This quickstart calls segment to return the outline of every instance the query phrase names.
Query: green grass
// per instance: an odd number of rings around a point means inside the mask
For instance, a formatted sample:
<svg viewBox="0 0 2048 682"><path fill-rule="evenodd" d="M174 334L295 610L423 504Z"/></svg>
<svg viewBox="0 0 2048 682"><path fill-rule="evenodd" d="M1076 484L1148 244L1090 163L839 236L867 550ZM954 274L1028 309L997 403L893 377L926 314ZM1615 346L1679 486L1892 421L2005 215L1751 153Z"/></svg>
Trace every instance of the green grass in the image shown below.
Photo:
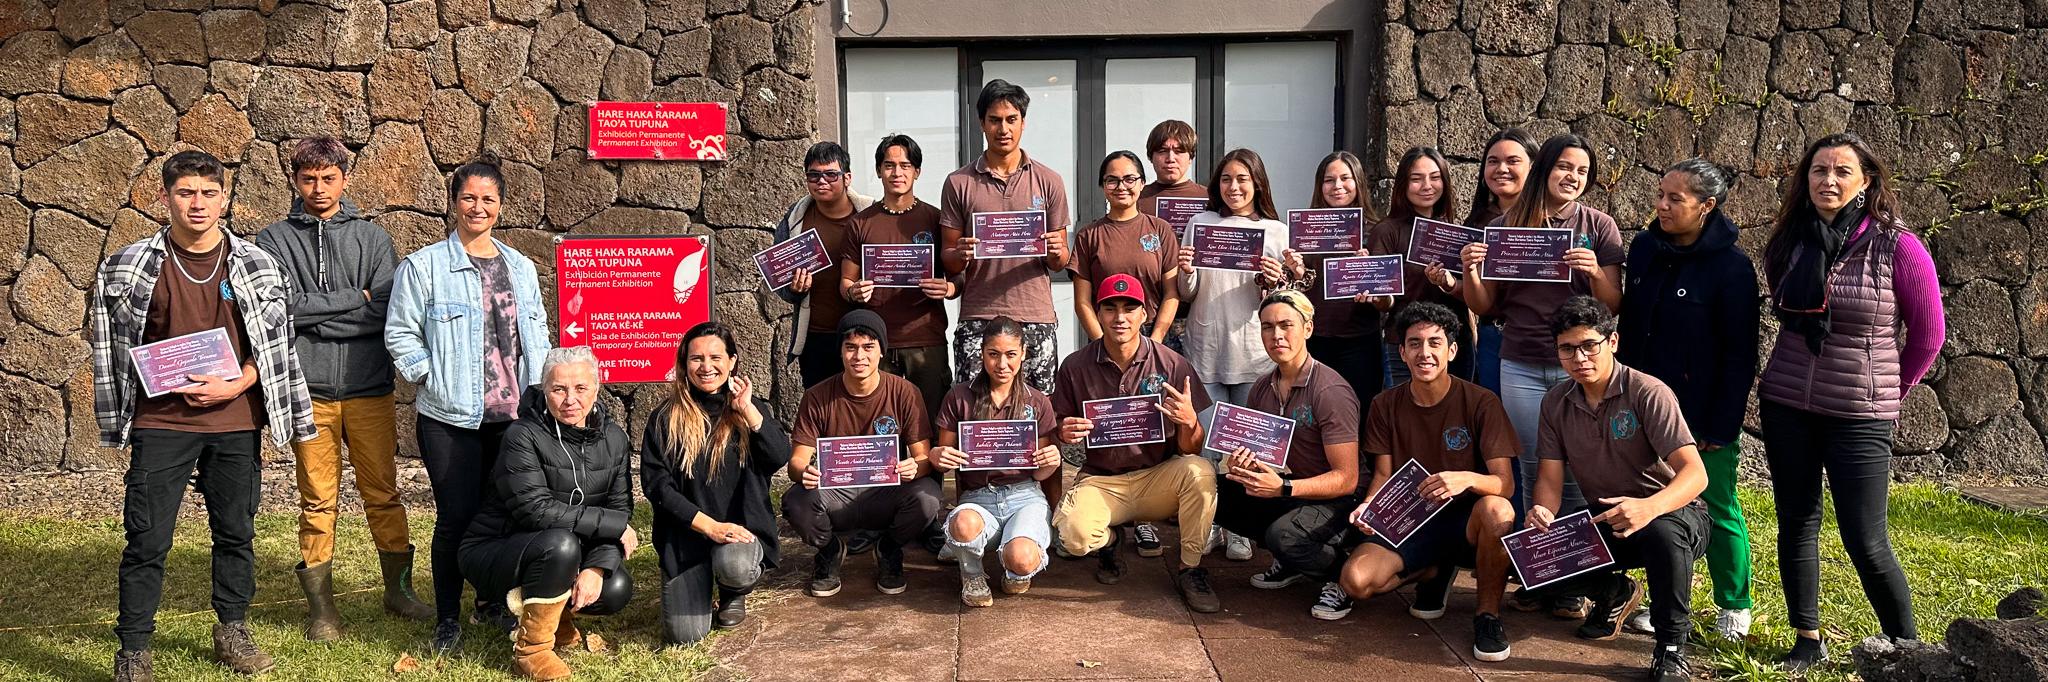
<svg viewBox="0 0 2048 682"><path fill-rule="evenodd" d="M1978 505L1930 484L1894 485L1889 510L1892 543L1912 586L1916 618L1922 639L1940 641L1949 622L1962 617L1991 618L1996 602L2020 587L2048 585L2048 518L2009 514ZM1766 681L1792 679L1774 665L1794 642L1778 579L1776 528L1770 491L1751 487L1741 491L1753 545L1755 619L1749 640L1735 643L1710 634L1695 641L1695 668L1711 669L1718 679ZM1842 546L1830 505L1821 532L1821 613L1824 633L1834 665L1806 676L1810 680L1852 680L1850 649L1863 638L1881 632ZM1696 575L1693 604L1702 631L1711 631L1714 606L1703 561Z"/></svg>
<svg viewBox="0 0 2048 682"><path fill-rule="evenodd" d="M468 626L458 655L437 659L426 654L430 623L402 621L381 611L381 582L374 549L360 515L341 517L334 581L345 637L333 645L308 642L300 635L305 603L291 570L298 560L295 513L261 514L257 522L257 597L248 617L256 642L276 659L278 667L262 680L512 680L508 639L481 626ZM120 520L70 521L0 511L0 680L106 680L116 644L110 629L116 610L116 568L123 543ZM637 593L625 613L580 622L612 643L610 654L580 653L567 659L578 680L685 680L700 676L715 664L705 644L663 649L658 619L658 565L653 551L641 551L629 561ZM156 673L163 680L243 680L212 662L208 542L204 520L182 517L167 568L167 588L154 641ZM432 516L411 514L412 540L421 549L414 586L424 599L432 598L426 563ZM392 675L392 668L402 652L417 658L422 668L409 675ZM643 530L649 525L644 505L635 524Z"/></svg>
<svg viewBox="0 0 2048 682"><path fill-rule="evenodd" d="M258 517L258 597L249 617L258 643L279 661L271 680L510 680L509 647L503 638L471 625L459 655L438 659L424 655L429 624L398 621L381 613L374 553L360 517L342 516L335 581L345 625L345 640L331 645L308 643L299 635L304 606L290 569L296 561L296 517L290 514L268 514ZM107 677L115 644L108 623L115 614L115 569L122 543L119 519L74 522L0 511L0 680L101 680ZM1891 505L1892 539L1911 578L1922 636L1937 641L1953 617L1989 617L1997 600L2021 586L2048 584L2048 519L2007 514L1975 505L1930 484L1895 486ZM569 659L578 680L687 679L702 675L716 664L705 646L662 649L654 584L660 574L652 552L640 552L629 562L638 592L626 613L589 622L614 645L612 654L580 654ZM168 569L168 585L155 642L157 671L165 680L238 680L210 661L206 530L202 520L182 519ZM1768 490L1750 487L1742 492L1752 531L1757 619L1749 642L1730 642L1708 635L1697 641L1696 666L1723 679L1786 680L1772 663L1793 641L1776 576L1775 529ZM1850 680L1849 647L1879 629L1836 537L1831 514L1822 535L1822 617L1836 664L1808 679ZM1693 593L1702 628L1711 630L1711 596L1703 565ZM393 676L390 669L402 652L420 659L421 671ZM414 544L426 547L431 517L412 515ZM430 593L422 559L416 587ZM648 527L644 506L635 525Z"/></svg>

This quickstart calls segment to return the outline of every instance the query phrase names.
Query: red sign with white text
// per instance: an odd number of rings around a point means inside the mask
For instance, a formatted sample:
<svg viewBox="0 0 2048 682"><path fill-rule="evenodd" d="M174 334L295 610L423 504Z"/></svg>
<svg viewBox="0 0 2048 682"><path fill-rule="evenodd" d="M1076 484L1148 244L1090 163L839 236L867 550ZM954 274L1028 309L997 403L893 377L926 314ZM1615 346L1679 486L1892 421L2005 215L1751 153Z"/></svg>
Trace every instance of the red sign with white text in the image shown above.
<svg viewBox="0 0 2048 682"><path fill-rule="evenodd" d="M589 158L604 160L675 160L726 161L727 102L627 102L599 101L589 107L587 124Z"/></svg>
<svg viewBox="0 0 2048 682"><path fill-rule="evenodd" d="M703 236L564 236L556 243L555 264L558 282L558 347L589 345L600 362L604 383L665 382L672 377L680 338L693 326L711 319L712 266L710 237Z"/></svg>

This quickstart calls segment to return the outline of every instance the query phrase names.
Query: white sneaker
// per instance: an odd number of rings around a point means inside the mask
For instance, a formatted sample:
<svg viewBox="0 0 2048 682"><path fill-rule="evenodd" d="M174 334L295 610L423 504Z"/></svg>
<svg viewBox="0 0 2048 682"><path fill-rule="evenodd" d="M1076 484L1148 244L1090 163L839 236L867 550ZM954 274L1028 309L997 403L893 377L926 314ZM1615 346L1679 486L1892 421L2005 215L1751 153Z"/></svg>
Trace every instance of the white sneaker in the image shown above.
<svg viewBox="0 0 2048 682"><path fill-rule="evenodd" d="M1732 640L1739 640L1747 636L1752 622L1752 614L1750 609L1720 609L1716 621L1716 632L1725 638Z"/></svg>
<svg viewBox="0 0 2048 682"><path fill-rule="evenodd" d="M1203 551L1204 555L1213 553L1220 547L1224 545L1224 539L1225 531L1219 526L1212 525L1209 532Z"/></svg>
<svg viewBox="0 0 2048 682"><path fill-rule="evenodd" d="M1645 603L1645 608L1638 609L1625 623L1624 628L1628 631L1647 634L1654 634L1655 630L1651 618L1650 611Z"/></svg>
<svg viewBox="0 0 2048 682"><path fill-rule="evenodd" d="M1247 537L1226 531L1224 533L1226 540L1226 548L1225 555L1227 559L1235 561L1249 561L1253 556L1254 552L1251 540Z"/></svg>

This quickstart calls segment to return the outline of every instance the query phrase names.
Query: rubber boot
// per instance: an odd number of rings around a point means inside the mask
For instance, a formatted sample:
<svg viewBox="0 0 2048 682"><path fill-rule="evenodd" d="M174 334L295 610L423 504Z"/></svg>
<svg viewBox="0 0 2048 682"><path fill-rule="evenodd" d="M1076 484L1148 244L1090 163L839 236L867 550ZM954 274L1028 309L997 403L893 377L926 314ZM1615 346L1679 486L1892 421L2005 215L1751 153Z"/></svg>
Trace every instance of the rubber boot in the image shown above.
<svg viewBox="0 0 2048 682"><path fill-rule="evenodd" d="M410 546L403 552L379 552L384 585L383 607L386 612L408 619L420 621L432 621L435 616L435 610L418 599L412 587L412 577L414 549Z"/></svg>
<svg viewBox="0 0 2048 682"><path fill-rule="evenodd" d="M310 566L302 564L295 568L295 573L307 599L309 609L304 629L304 635L307 640L321 642L335 641L341 638L339 615L335 605L331 579L332 561Z"/></svg>
<svg viewBox="0 0 2048 682"><path fill-rule="evenodd" d="M568 666L554 651L555 635L561 623L570 593L566 592L550 598L529 600L523 599L522 590L516 588L507 595L507 604L518 617L518 625L513 637L513 655L515 667L521 675L531 680L544 681L568 679L570 672Z"/></svg>

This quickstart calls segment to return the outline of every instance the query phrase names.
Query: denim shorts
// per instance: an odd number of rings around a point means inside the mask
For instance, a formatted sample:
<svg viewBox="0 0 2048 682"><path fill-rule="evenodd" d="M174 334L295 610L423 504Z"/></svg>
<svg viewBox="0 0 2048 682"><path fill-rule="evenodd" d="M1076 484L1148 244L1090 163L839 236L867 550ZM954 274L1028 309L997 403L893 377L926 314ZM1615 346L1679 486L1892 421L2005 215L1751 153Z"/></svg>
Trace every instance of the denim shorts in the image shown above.
<svg viewBox="0 0 2048 682"><path fill-rule="evenodd" d="M991 544L1004 545L1017 538L1029 538L1041 548L1041 562L1031 575L1045 568L1051 544L1050 506L1037 480L1026 480L1006 485L985 487L962 493L958 504L948 517L949 526L953 516L965 513L979 513L982 518L982 531L975 539L965 543L948 540L960 554L963 566L973 560L975 564ZM1010 575L1018 579L1032 577L1028 575Z"/></svg>

